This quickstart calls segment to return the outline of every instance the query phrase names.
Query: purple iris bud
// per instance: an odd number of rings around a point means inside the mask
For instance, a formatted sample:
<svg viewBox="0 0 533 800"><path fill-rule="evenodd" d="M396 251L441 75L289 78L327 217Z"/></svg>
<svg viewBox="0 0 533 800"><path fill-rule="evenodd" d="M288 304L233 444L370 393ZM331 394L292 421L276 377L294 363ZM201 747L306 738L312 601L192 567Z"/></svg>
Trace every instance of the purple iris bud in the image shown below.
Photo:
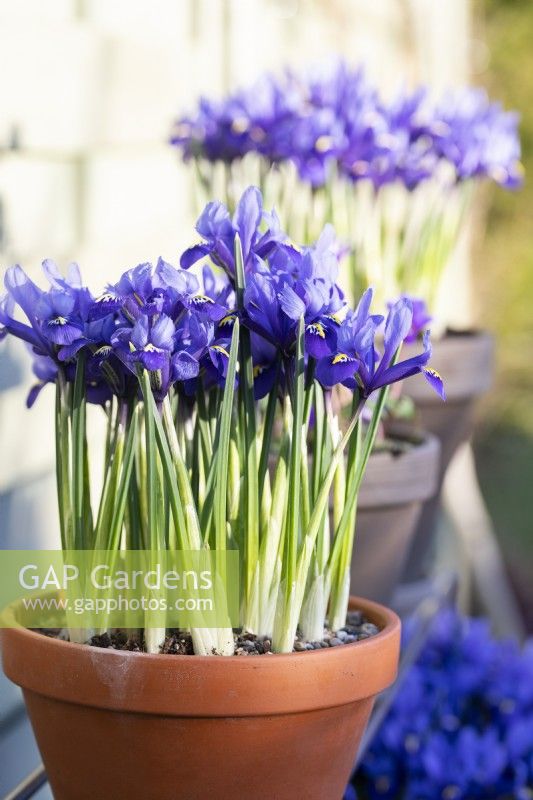
<svg viewBox="0 0 533 800"><path fill-rule="evenodd" d="M425 300L407 295L402 296L410 301L412 309L412 320L411 327L404 341L407 343L414 343L426 329L428 325L433 319L427 307ZM388 306L389 309L393 307L393 303L389 303Z"/></svg>
<svg viewBox="0 0 533 800"><path fill-rule="evenodd" d="M209 255L215 264L224 268L229 271L234 272L234 257L233 253L235 233L228 210L221 202L211 202L206 207L198 219L196 225L196 229L204 241L200 244L190 248L181 255L180 262L182 268L188 269L198 261Z"/></svg>
<svg viewBox="0 0 533 800"><path fill-rule="evenodd" d="M244 266L247 271L257 266L259 261L268 257L274 249L286 239L286 235L280 230L278 217L273 213L269 215L264 213L261 192L255 187L250 187L242 194L232 219L223 203L213 202L208 204L197 221L196 229L204 241L190 248L183 253L180 261L182 268L187 269L208 255L215 264L224 269L231 278L235 273L234 252L235 236L239 236L242 246ZM261 228L264 221L268 226L265 231Z"/></svg>

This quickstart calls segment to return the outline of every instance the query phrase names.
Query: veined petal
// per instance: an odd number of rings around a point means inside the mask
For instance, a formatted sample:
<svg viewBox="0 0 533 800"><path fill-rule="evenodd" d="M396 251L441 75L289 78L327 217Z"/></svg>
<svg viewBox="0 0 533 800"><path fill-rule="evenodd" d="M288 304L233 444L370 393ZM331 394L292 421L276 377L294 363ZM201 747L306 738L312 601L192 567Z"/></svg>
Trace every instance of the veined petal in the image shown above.
<svg viewBox="0 0 533 800"><path fill-rule="evenodd" d="M344 353L338 353L319 360L316 369L316 377L323 386L330 387L345 381L354 376L357 371L359 360Z"/></svg>
<svg viewBox="0 0 533 800"><path fill-rule="evenodd" d="M7 270L4 280L6 289L15 302L21 307L34 328L36 325L36 308L37 304L44 293L35 285L18 264Z"/></svg>
<svg viewBox="0 0 533 800"><path fill-rule="evenodd" d="M195 358L185 351L179 351L172 359L172 363L174 380L181 381L189 380L196 377L199 373L199 363Z"/></svg>
<svg viewBox="0 0 533 800"><path fill-rule="evenodd" d="M319 320L315 322L308 324L305 329L305 349L307 353L316 359L320 359L331 354L336 350L337 340L336 332L334 328L334 324L328 324L323 320Z"/></svg>
<svg viewBox="0 0 533 800"><path fill-rule="evenodd" d="M169 358L169 353L154 346L148 343L143 350L136 353L136 360L140 361L148 371L158 371L163 369L168 362Z"/></svg>
<svg viewBox="0 0 533 800"><path fill-rule="evenodd" d="M43 323L42 328L45 337L55 344L60 345L70 345L78 339L82 337L82 330L80 326L74 325L63 317L59 317L54 319L50 319Z"/></svg>
<svg viewBox="0 0 533 800"><path fill-rule="evenodd" d="M150 334L150 338L154 345L159 348L168 350L172 349L173 339L175 331L174 323L172 321L168 316L162 314L152 327Z"/></svg>
<svg viewBox="0 0 533 800"><path fill-rule="evenodd" d="M184 251L180 258L180 264L183 269L188 269L211 252L211 248L205 245L199 244L191 247Z"/></svg>
<svg viewBox="0 0 533 800"><path fill-rule="evenodd" d="M430 385L436 392L440 396L442 400L446 400L446 395L443 381L439 373L434 369L430 367L422 367L422 372L424 376Z"/></svg>
<svg viewBox="0 0 533 800"><path fill-rule="evenodd" d="M244 259L246 261L250 252L254 238L261 222L263 210L261 193L257 187L251 186L245 190L240 199L235 212L233 220L234 227L239 235L242 247Z"/></svg>
<svg viewBox="0 0 533 800"><path fill-rule="evenodd" d="M58 351L58 357L60 361L67 361L73 358L88 342L87 338L82 337L75 340L72 344L64 346Z"/></svg>
<svg viewBox="0 0 533 800"><path fill-rule="evenodd" d="M293 320L297 320L305 314L306 307L303 301L289 285L285 284L282 290L279 294L279 299L281 307L285 313Z"/></svg>
<svg viewBox="0 0 533 800"><path fill-rule="evenodd" d="M380 367L387 368L397 350L404 341L410 330L413 316L412 305L409 299L402 298L396 302L389 312L386 321L384 339L384 352Z"/></svg>

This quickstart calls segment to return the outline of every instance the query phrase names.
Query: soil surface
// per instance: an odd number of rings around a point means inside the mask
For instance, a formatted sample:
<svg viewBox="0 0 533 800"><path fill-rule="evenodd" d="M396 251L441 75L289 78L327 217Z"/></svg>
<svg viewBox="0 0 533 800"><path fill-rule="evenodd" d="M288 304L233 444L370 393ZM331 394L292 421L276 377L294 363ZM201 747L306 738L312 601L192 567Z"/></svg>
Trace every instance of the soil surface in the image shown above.
<svg viewBox="0 0 533 800"><path fill-rule="evenodd" d="M299 632L296 637L293 652L301 652L345 645L371 637L379 633L379 628L367 620L360 611L349 611L344 628L334 632L326 626L321 640L312 642L305 641ZM141 632L135 633L118 630L93 637L90 642L91 646L107 649L123 650L143 652L144 648ZM259 637L251 633L234 632L235 656L255 656L272 654L272 643L270 637ZM194 655L191 635L186 631L170 629L161 650L161 654L176 655ZM38 632L56 638L67 638L61 629L44 629Z"/></svg>

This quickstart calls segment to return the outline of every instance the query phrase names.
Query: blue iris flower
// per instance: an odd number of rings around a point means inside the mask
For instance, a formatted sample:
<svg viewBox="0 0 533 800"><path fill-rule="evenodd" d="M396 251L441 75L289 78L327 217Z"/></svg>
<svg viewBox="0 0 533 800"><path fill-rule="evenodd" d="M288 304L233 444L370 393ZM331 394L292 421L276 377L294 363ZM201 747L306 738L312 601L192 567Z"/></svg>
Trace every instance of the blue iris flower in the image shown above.
<svg viewBox="0 0 533 800"><path fill-rule="evenodd" d="M411 330L413 315L410 299L402 298L391 307L386 318L383 342L383 354L379 356L375 344L376 334L380 320L369 315L369 307L372 296L371 290L366 291L355 314L349 316L338 332L338 351L319 361L316 374L323 385L329 387L341 382L351 388L359 387L363 397L367 397L378 389L402 380L421 372L434 390L445 400L445 394L442 379L436 371L427 366L432 353L428 331L424 336L422 353L406 360L393 363L393 358Z"/></svg>
<svg viewBox="0 0 533 800"><path fill-rule="evenodd" d="M56 358L61 345L70 345L82 336L84 324L92 301L89 291L79 284L79 272L76 265L71 265L70 276L73 280L59 279L55 274L56 268L53 262L47 261L42 265L53 286L48 291L44 291L35 284L18 265L7 270L5 277L5 285L7 292L0 302L0 324L4 334L11 333L31 345L36 353ZM24 313L30 325L20 322L14 317L17 305Z"/></svg>

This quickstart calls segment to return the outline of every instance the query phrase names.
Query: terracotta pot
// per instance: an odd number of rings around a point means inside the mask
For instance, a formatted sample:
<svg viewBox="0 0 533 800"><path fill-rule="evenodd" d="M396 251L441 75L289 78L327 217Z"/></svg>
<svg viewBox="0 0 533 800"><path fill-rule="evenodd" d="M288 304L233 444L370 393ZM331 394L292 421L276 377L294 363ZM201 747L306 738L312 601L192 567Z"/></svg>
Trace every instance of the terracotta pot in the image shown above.
<svg viewBox="0 0 533 800"><path fill-rule="evenodd" d="M437 488L439 473L440 445L438 439L430 434L422 434L419 443L413 444L404 453L378 452L371 455L359 495L356 531L351 570L351 591L379 602L389 603L404 571L423 503L434 494Z"/></svg>
<svg viewBox="0 0 533 800"><path fill-rule="evenodd" d="M8 677L23 688L27 708L56 800L219 800L265 794L277 800L341 800L376 695L392 683L396 677L401 623L393 612L369 601L352 598L350 607L359 609L382 630L379 635L353 644L295 654L232 658L152 655L98 649L52 639L20 627L2 630L3 667Z"/></svg>
<svg viewBox="0 0 533 800"><path fill-rule="evenodd" d="M406 580L418 579L423 575L434 544L434 532L441 488L446 469L459 446L470 438L473 431L475 404L477 397L487 391L491 386L493 374L494 344L491 336L485 332L459 332L449 331L443 339L434 342L431 364L443 376L448 400L443 403L421 375L411 378L405 392L414 399L420 424L438 437L441 443L441 466L439 475L438 490L433 499L425 504L421 514L406 571ZM406 347L405 356L415 354L408 352Z"/></svg>

